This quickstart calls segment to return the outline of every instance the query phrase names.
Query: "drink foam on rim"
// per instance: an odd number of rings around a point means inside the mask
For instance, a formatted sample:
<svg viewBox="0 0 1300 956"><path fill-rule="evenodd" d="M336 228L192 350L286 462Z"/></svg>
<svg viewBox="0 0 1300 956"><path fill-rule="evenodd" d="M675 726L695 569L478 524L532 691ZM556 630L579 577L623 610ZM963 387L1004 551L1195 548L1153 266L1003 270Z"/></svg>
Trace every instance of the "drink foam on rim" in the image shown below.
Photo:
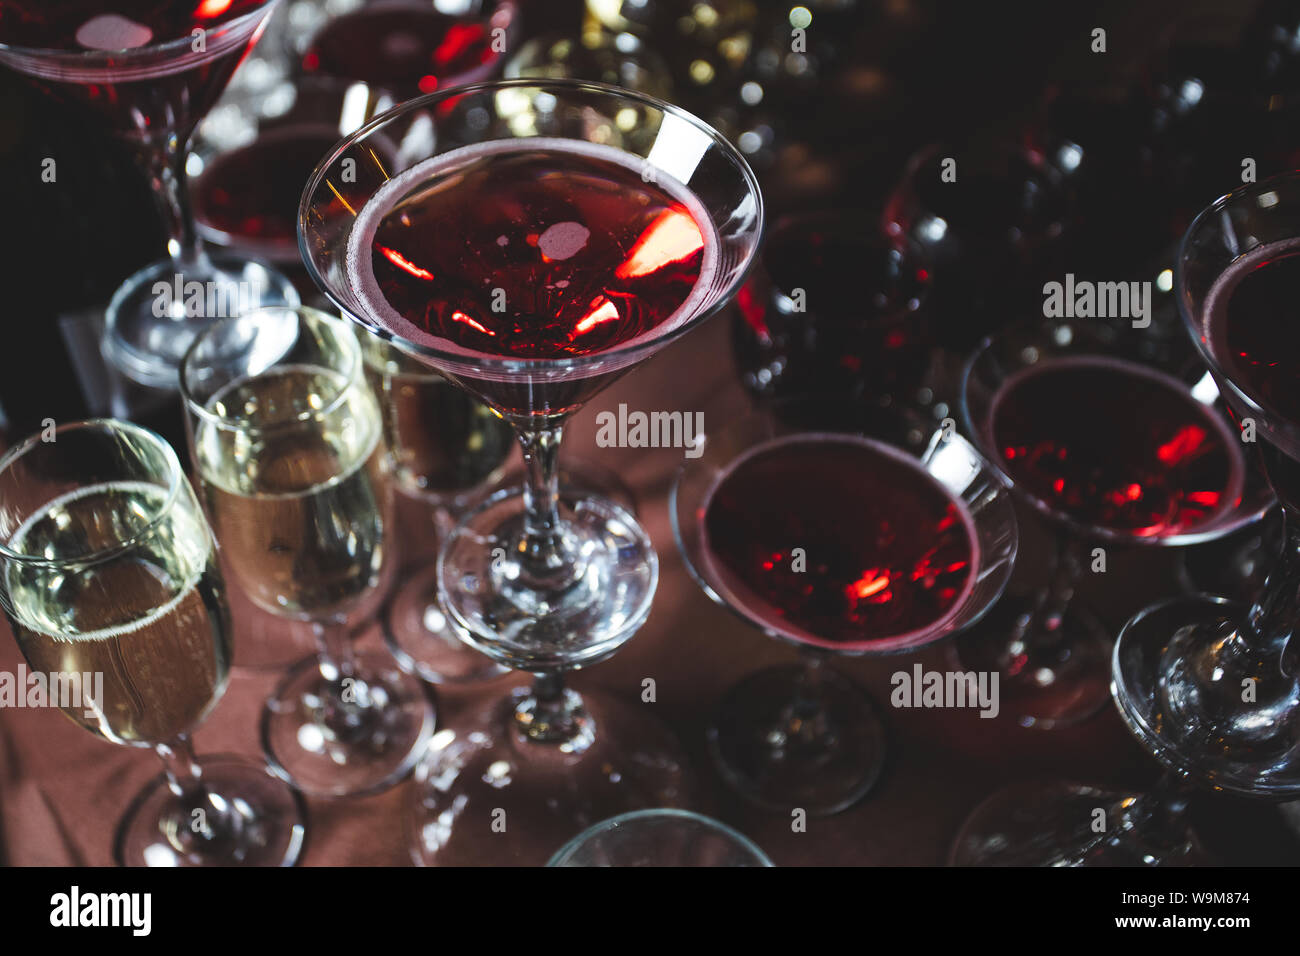
<svg viewBox="0 0 1300 956"><path fill-rule="evenodd" d="M749 449L725 467L713 481L697 514L697 523L703 545L701 552L712 582L733 580L743 584L733 572L722 573L709 542L706 520L713 498L721 484L751 458L787 444L833 442L855 445L890 458L916 472L956 508L966 533L971 552L970 569L961 591L950 607L929 625L909 632L864 637L854 641L836 641L821 637L794 623L754 611L745 602L736 602L736 608L764 628L780 633L789 639L822 647L849 650L867 649L890 650L907 646L922 637L946 626L960 613L969 599L980 576L981 550L974 520L965 501L932 475L917 458L881 442L852 434L808 432L790 435L763 442ZM768 604L765 599L759 597L759 603Z"/></svg>
<svg viewBox="0 0 1300 956"><path fill-rule="evenodd" d="M488 359L498 361L565 361L563 357L552 360L532 360L472 350L418 328L393 309L383 295L374 276L372 241L385 215L419 183L455 169L479 157L498 153L540 152L574 153L611 162L639 173L647 160L618 148L555 137L526 137L471 145L424 160L384 184L364 205L349 236L346 257L347 276L372 322L418 345L473 360ZM718 240L708 214L699 198L687 187L664 171L656 169L655 184L677 201L686 206L705 240L700 273L688 297L664 322L610 350L622 352L661 337L693 319L702 301L709 294L718 260ZM601 352L573 359L598 359Z"/></svg>
<svg viewBox="0 0 1300 956"><path fill-rule="evenodd" d="M250 494L231 486L217 477L219 473L200 464L203 480L234 496L264 500L271 499L295 499L308 497L342 484L363 468L374 454L382 436L382 425L377 404L371 434L354 461L344 470L322 482L300 490L285 492L254 492ZM276 373L305 372L337 379L343 389L348 387L345 376L327 367L294 364L276 367L269 372L240 378L229 383L216 392L205 407L209 411L230 392L249 383ZM218 432L224 430L239 431L237 424L218 414L222 421L221 426L205 420L200 426L194 442L201 455L208 429ZM296 424L296 419L273 424L272 428L289 428Z"/></svg>
<svg viewBox="0 0 1300 956"><path fill-rule="evenodd" d="M43 628L25 619L19 608L13 609L21 625L27 629L56 641L69 643L101 641L124 636L140 630L164 617L181 604L195 590L205 568L200 570L184 583L175 597L137 620L120 625L83 633L50 635ZM121 481L99 483L68 492L53 499L27 518L12 536L9 549L17 552L25 537L36 524L57 509L79 499L98 494L121 493L147 493L152 496L164 496L166 491L161 486L145 482ZM12 582L9 589L12 598Z"/></svg>

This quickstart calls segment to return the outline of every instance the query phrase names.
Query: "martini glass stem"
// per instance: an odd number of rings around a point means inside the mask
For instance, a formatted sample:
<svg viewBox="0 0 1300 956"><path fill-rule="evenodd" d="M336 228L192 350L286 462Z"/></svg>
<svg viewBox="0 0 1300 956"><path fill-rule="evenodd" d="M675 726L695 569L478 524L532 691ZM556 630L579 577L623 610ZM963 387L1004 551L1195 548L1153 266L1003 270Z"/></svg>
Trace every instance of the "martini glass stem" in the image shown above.
<svg viewBox="0 0 1300 956"><path fill-rule="evenodd" d="M1297 622L1300 618L1300 515L1290 508L1283 507L1283 548L1279 560L1269 573L1262 592L1252 605L1247 615L1248 627L1245 635L1256 651L1265 651L1278 656L1284 673L1289 676L1300 675L1300 643L1293 639Z"/></svg>
<svg viewBox="0 0 1300 956"><path fill-rule="evenodd" d="M558 484L559 456L563 427L559 424L537 428L522 428L518 431L524 466L524 533L517 556L526 585L535 590L542 591L566 588L582 573L578 558L566 537L559 513L559 493Z"/></svg>
<svg viewBox="0 0 1300 956"><path fill-rule="evenodd" d="M779 714L775 724L762 729L766 746L774 752L785 753L790 751L819 752L831 750L837 738L836 730L832 724L825 704L824 685L826 658L825 653L801 647L799 674L794 684L792 697Z"/></svg>
<svg viewBox="0 0 1300 956"><path fill-rule="evenodd" d="M188 137L175 130L169 130L166 134L142 147L140 157L148 173L152 192L166 230L168 253L180 274L193 267L206 265L206 257L195 225L189 194L186 167L188 156L187 143Z"/></svg>
<svg viewBox="0 0 1300 956"><path fill-rule="evenodd" d="M159 820L159 828L176 851L186 855L204 851L233 837L238 825L225 801L213 799L203 778L203 772L188 734L180 734L168 742L155 744L153 749L163 763L168 786L177 799L166 819Z"/></svg>
<svg viewBox="0 0 1300 956"><path fill-rule="evenodd" d="M595 728L579 694L565 686L562 673L558 672L535 673L533 687L517 701L514 717L516 726L525 739L534 743L557 746L568 752L578 753L587 749L594 740Z"/></svg>
<svg viewBox="0 0 1300 956"><path fill-rule="evenodd" d="M1085 560L1083 543L1075 536L1062 531L1056 539L1052 575L1047 585L1040 591L1033 612L1027 616L1020 629L1017 642L1022 645L1029 659L1054 656L1066 641L1065 621L1081 575Z"/></svg>

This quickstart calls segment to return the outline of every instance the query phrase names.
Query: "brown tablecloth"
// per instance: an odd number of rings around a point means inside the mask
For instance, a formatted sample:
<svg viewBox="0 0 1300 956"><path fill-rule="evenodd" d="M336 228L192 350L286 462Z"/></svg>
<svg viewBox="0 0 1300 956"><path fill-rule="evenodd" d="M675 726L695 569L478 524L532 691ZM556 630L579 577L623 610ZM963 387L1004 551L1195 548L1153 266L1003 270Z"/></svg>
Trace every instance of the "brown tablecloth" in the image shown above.
<svg viewBox="0 0 1300 956"><path fill-rule="evenodd" d="M779 865L921 865L942 863L958 825L980 798L1007 782L1038 776L1062 776L1103 784L1145 786L1158 769L1129 736L1112 707L1079 727L1053 732L1024 731L1006 718L980 719L974 711L891 710L888 706L889 675L919 659L929 668L943 667L941 648L916 657L845 660L835 665L872 692L888 723L889 749L886 773L866 800L839 815L810 821L806 833L793 833L788 818L751 808L721 785L704 752L703 730L711 708L729 685L759 667L794 660L794 650L770 640L704 595L690 578L674 543L667 507L672 475L683 459L681 450L597 448L595 414L625 401L632 409L704 411L706 428L720 428L751 407L732 370L726 317L718 317L607 390L572 422L565 437L568 456L601 462L617 471L638 494L641 518L660 554L662 575L652 614L640 633L611 660L579 675L572 683L638 696L643 677L657 679L659 714L678 732L706 786L702 810L728 821L755 839ZM0 840L11 864L111 864L112 831L131 798L161 767L150 753L111 746L50 710L0 709ZM401 820L407 783L372 798L332 802L311 800L307 865L406 865L409 861ZM273 671L238 668L223 700L196 736L199 753L236 752L260 759L256 725L263 700L279 676ZM1084 587L1113 626L1172 586L1169 554L1145 552L1113 557L1109 572ZM238 614L236 664L253 656L291 658L296 650L280 623L242 608ZM1254 827L1277 815L1267 808L1235 803L1212 807L1215 818ZM1031 583L1042 532L1027 524L1023 532L1021 587ZM477 692L439 692L444 715L509 686L499 682ZM1249 859L1300 861L1300 850L1269 837L1267 851L1246 847ZM12 672L20 659L16 644L6 635L0 642L0 669ZM410 551L431 541L418 518L404 524L416 538ZM380 647L378 627L370 626L360 640ZM571 834L555 834L556 848Z"/></svg>

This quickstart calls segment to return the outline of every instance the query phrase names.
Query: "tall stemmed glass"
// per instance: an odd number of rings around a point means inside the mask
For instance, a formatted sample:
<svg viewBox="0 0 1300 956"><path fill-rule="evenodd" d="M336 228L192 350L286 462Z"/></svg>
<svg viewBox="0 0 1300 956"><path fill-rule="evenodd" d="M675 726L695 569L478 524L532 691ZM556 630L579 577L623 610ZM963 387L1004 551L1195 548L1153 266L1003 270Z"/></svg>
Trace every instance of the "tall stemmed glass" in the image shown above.
<svg viewBox="0 0 1300 956"><path fill-rule="evenodd" d="M306 810L298 793L260 766L232 757L196 759L190 737L219 701L228 683L231 654L229 611L212 535L172 448L155 434L129 423L104 419L64 425L50 438L32 437L0 459L0 601L28 665L58 687L80 688L62 709L73 721L115 744L154 749L167 770L133 801L116 834L115 855L121 866L293 865L303 846Z"/></svg>
<svg viewBox="0 0 1300 956"><path fill-rule="evenodd" d="M753 172L722 136L679 108L615 87L572 81L513 80L463 87L408 102L340 143L307 184L299 216L304 258L316 282L348 316L477 395L514 425L524 454L525 485L493 495L464 518L442 548L438 578L444 606L478 649L505 666L538 674L537 686L440 733L416 776L417 860L441 862L498 858L544 862L554 835L625 810L682 800L682 761L668 735L647 720L645 706L565 689L562 674L612 655L645 621L658 579L658 561L646 534L625 509L600 497L557 486L557 460L564 421L599 390L716 312L737 288L753 258L763 221L763 203ZM407 119L422 137L406 136L396 165L375 163L367 143ZM504 808L514 822L501 835L493 813Z"/></svg>
<svg viewBox="0 0 1300 956"><path fill-rule="evenodd" d="M277 0L234 0L224 3L190 0L131 7L133 18L104 10L103 4L82 0L52 4L44 0L6 0L0 13L0 62L22 73L51 94L91 110L133 152L148 175L168 235L167 258L148 265L127 279L112 297L105 316L104 352L124 374L146 385L173 390L183 351L210 319L267 304L297 305L299 299L290 281L263 263L226 252L206 253L192 219L186 176L187 144L195 127L215 102L237 66L258 37Z"/></svg>
<svg viewBox="0 0 1300 956"><path fill-rule="evenodd" d="M1194 220L1183 239L1176 262L1175 285L1184 321L1282 506L1284 533L1280 557L1249 607L1204 598L1146 612L1129 623L1115 651L1114 688L1122 717L1145 747L1176 772L1219 789L1276 799L1294 799L1300 792L1300 642L1293 636L1300 619L1300 334L1292 303L1300 281L1300 174L1294 172L1240 188L1216 201Z"/></svg>
<svg viewBox="0 0 1300 956"><path fill-rule="evenodd" d="M885 761L885 730L867 693L829 666L835 656L879 656L911 653L970 627L997 601L1010 577L1019 538L1009 487L964 438L937 431L918 450L909 446L910 423L905 416L864 404L807 400L779 403L709 435L702 456L683 465L673 487L670 511L676 540L693 576L708 596L774 638L800 648L800 662L755 672L727 691L707 731L710 753L722 777L741 795L767 809L828 815L850 807L874 786Z"/></svg>
<svg viewBox="0 0 1300 956"><path fill-rule="evenodd" d="M435 371L358 326L354 328L361 344L368 381L379 402L396 484L400 491L427 505L432 521L425 529L440 542L453 531L460 515L502 478L514 444L512 429L498 415ZM461 641L458 627L445 614L438 594L436 561L432 560L406 571L384 608L383 625L386 644L404 669L433 684L471 683L502 675L505 670Z"/></svg>
<svg viewBox="0 0 1300 956"><path fill-rule="evenodd" d="M1093 549L1116 547L1180 547L1216 539L1256 521L1273 503L1269 488L1246 473L1240 444L1216 402L1219 394L1198 364L1163 372L1140 361L1141 330L1119 329L1101 320L1046 320L1012 328L986 340L965 365L960 406L965 428L987 457L1009 480L1022 501L1048 521L1056 537L1047 583L1029 596L1005 599L982 627L953 644L964 667L1000 670L1004 709L1025 727L1048 730L1074 724L1098 712L1108 699L1111 634L1073 595L1098 558Z"/></svg>
<svg viewBox="0 0 1300 956"><path fill-rule="evenodd" d="M388 654L354 652L347 617L383 584L393 529L393 490L378 405L366 384L359 346L348 324L305 307L297 309L269 308L215 323L195 340L182 365L181 382L193 459L213 528L238 583L253 602L272 614L313 625L320 652L291 669L267 703L262 718L263 743L273 769L311 794L334 797L371 793L392 785L408 773L432 732L434 712L420 682L402 673Z"/></svg>
<svg viewBox="0 0 1300 956"><path fill-rule="evenodd" d="M1182 547L1219 539L1260 520L1275 502L1267 484L1247 469L1241 443L1222 408L1221 393L1197 361L1173 375L1133 360L1143 332L1111 328L1096 320L1041 323L1008 331L985 345L968 364L962 408L969 427L1012 481L1023 500L1057 527L1057 554L1049 582L1028 600L1012 601L993 627L956 646L970 666L1001 668L1004 702L1027 726L1055 726L1085 718L1105 704L1114 671L1105 629L1073 599L1086 568L1100 569L1094 548L1127 547ZM1143 798L1064 781L1018 784L995 793L972 812L956 838L950 860L956 865L1115 864L1197 859L1201 850L1172 820L1169 808L1187 806L1176 780L1168 780L1156 797ZM1095 830L1098 808L1104 811L1106 828Z"/></svg>

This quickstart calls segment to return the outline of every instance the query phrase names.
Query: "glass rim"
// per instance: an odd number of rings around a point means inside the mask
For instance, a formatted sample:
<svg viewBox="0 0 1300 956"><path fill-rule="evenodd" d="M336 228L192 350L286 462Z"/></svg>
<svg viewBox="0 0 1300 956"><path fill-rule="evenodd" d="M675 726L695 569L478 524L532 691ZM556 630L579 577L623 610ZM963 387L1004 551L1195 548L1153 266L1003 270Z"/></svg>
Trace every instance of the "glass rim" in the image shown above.
<svg viewBox="0 0 1300 956"><path fill-rule="evenodd" d="M101 416L58 425L55 430L56 435L81 431L98 430L130 433L159 449L167 466L167 484L157 486L166 488L165 498L147 524L126 538L100 549L70 558L50 558L17 552L11 549L6 541L0 540L0 558L19 564L38 567L88 566L127 552L153 533L161 523L175 508L185 477L178 457L173 447L156 432L128 421ZM0 456L0 474L38 446L47 444L39 433L29 437Z"/></svg>
<svg viewBox="0 0 1300 956"><path fill-rule="evenodd" d="M30 47L0 42L0 56L8 54L21 58L104 68L120 67L128 68L134 64L121 62L149 59L190 47L194 38L192 33L159 43L150 42L142 46L117 50L73 50ZM211 29L225 35L246 25L251 21L269 16L281 0L267 0L261 6L244 14L222 22Z"/></svg>
<svg viewBox="0 0 1300 956"><path fill-rule="evenodd" d="M453 87L410 99L379 115L336 143L310 174L299 202L297 225L299 249L304 266L313 282L346 317L410 356L443 361L453 367L467 367L519 374L550 372L581 368L650 354L667 346L723 309L746 280L756 264L766 221L764 202L759 180L741 153L721 133L691 112L652 96L606 83L568 78L527 78L487 80ZM402 117L465 96L496 93L505 89L531 89L551 93L592 93L634 102L682 120L708 137L738 169L753 200L757 237L747 260L731 281L728 294L718 296L715 302L660 335L635 344L626 344L587 355L561 358L514 358L449 351L413 342L365 317L335 294L334 284L319 272L309 244L309 221L314 197L325 181L327 173L346 151L386 125ZM524 142L536 136L502 137Z"/></svg>
<svg viewBox="0 0 1300 956"><path fill-rule="evenodd" d="M1237 506L1227 510L1214 520L1174 534L1143 536L1080 520L1025 489L1010 471L996 448L988 447L983 431L976 424L970 401L971 384L977 363L1015 333L1047 328L1052 320L1037 319L1017 323L984 337L963 363L957 386L957 403L959 414L970 441L984 460L1001 478L1016 496L1059 531L1088 540L1145 548L1178 548L1216 541L1253 524L1264 516L1276 502L1272 500L1254 507L1248 500L1250 468L1246 468L1242 480L1242 497ZM1138 366L1167 378L1179 378L1172 371L1147 364L1130 355L1110 355L1102 351L1078 352ZM1220 411L1193 398L1210 415L1221 415ZM1060 320L1074 328L1081 327L1079 320Z"/></svg>
<svg viewBox="0 0 1300 956"><path fill-rule="evenodd" d="M239 315L223 317L213 322L196 335L184 354L178 369L178 387L187 409L201 419L218 428L249 433L262 434L298 426L331 413L347 400L352 389L358 386L367 388L364 377L365 366L360 344L347 321L306 305L290 306L267 305ZM321 408L299 413L293 418L266 426L254 426L211 411L195 397L186 380L186 373L198 347L219 329L230 323L248 320L263 314L290 312L301 322L304 318L340 327L340 338L346 342L350 357L348 370L330 369L345 376L346 382ZM257 378L263 373L244 376L244 378Z"/></svg>
<svg viewBox="0 0 1300 956"><path fill-rule="evenodd" d="M967 595L936 622L909 632L845 642L821 638L806 632L802 637L781 630L749 611L741 602L731 600L729 586L719 587L693 557L681 518L683 487L689 475L698 465L698 460L683 463L674 470L668 497L669 518L674 540L689 576L708 598L766 636L803 651L847 657L893 657L916 653L944 639L969 630L987 615L1007 588L1019 549L1020 528L1012 512L1013 529L1007 570L994 591L982 599L978 593L984 575L978 567ZM929 470L930 457L935 448L954 441L962 445L983 474L1000 487L999 495L1010 496L1012 487L1003 474L993 467L979 447L958 432L945 439L937 421L924 450L919 453L890 439L857 430L796 426L787 433L769 436L728 459L722 470L730 467L756 449L787 440L832 440L870 446L923 471L929 480L941 486L947 496L965 500L964 496L948 488ZM819 396L791 396L754 410L729 425L723 432L741 430L755 423L776 423L781 408L843 408L831 399ZM980 541L980 520L971 513L975 543ZM975 610L959 625L953 626L973 606Z"/></svg>
<svg viewBox="0 0 1300 956"><path fill-rule="evenodd" d="M1200 210L1190 223L1178 242L1174 264L1173 286L1180 316L1199 356L1216 375L1254 415L1266 417L1271 422L1279 417L1239 386L1211 351L1199 325L1200 317L1195 314L1186 285L1185 262L1189 256L1193 236L1199 234L1210 221L1248 196L1264 194L1280 184L1300 184L1300 170L1291 170L1251 183L1241 185L1222 195ZM1232 262L1252 251L1248 249L1233 254Z"/></svg>
<svg viewBox="0 0 1300 956"><path fill-rule="evenodd" d="M768 856L753 840L730 825L701 813L675 808L663 807L630 811L596 822L568 840L548 861L547 866L557 866L566 858L570 856L584 843L600 833L607 832L622 824L647 819L671 818L703 824L709 831L723 835L737 844L754 858L763 868L776 866Z"/></svg>

